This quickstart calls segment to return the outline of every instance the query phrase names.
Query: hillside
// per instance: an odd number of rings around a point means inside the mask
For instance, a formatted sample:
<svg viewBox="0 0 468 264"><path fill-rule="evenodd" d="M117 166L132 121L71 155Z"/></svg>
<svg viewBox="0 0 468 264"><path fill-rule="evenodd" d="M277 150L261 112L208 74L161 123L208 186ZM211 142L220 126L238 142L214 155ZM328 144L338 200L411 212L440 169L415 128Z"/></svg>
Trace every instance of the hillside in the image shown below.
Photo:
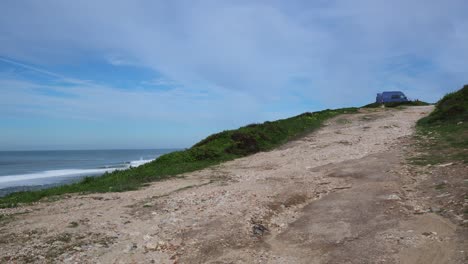
<svg viewBox="0 0 468 264"><path fill-rule="evenodd" d="M105 174L99 177L88 177L78 183L50 188L44 190L14 193L0 199L0 207L12 207L20 203L25 203L37 201L42 198L70 193L115 192L134 190L149 182L166 178L172 176L205 168L226 161L263 151L267 151L319 128L324 121L341 114L348 113L355 113L358 108L344 108L333 110L327 110L310 113L306 113L293 117L272 122L268 121L261 124L251 124L235 130L228 130L209 136L188 149L167 154L161 156L154 161L138 167Z"/></svg>
<svg viewBox="0 0 468 264"><path fill-rule="evenodd" d="M468 162L468 85L466 85L458 91L446 95L435 104L435 109L430 115L419 120L417 124L418 131L417 135L420 139L421 150L426 154L414 159L417 162L423 164L435 164L450 160L459 160L464 162Z"/></svg>
<svg viewBox="0 0 468 264"><path fill-rule="evenodd" d="M0 209L0 262L31 263L69 262L86 263L232 263L240 260L244 263L399 263L433 264L444 263L465 264L467 259L468 227L466 204L466 149L466 103L463 89L441 99L436 105L407 107L329 110L316 113L308 113L287 119L250 125L210 136L188 149L163 156L146 166L86 180L78 184L36 192L17 194L4 198L6 208ZM36 198L45 197L37 203L16 205L19 199ZM83 187L81 195L49 196L55 192L73 192ZM128 178L138 174L143 175L127 184ZM111 192L133 189L126 192Z"/></svg>
<svg viewBox="0 0 468 264"><path fill-rule="evenodd" d="M398 109L365 109L326 120L321 128L269 151L264 151L150 184L135 191L98 193L79 195L67 195L58 200L31 204L13 208L0 209L1 220L0 237L2 244L0 262L8 262L147 263L232 263L240 260L244 263L312 263L379 263L383 262L414 263L464 263L455 261L465 256L457 249L458 233L456 225L427 210L427 193L416 192L415 180L427 178L428 172L420 173L406 162L406 151L413 147L411 139L416 121L431 112L433 105ZM200 142L200 146L226 141L225 133ZM311 119L309 114L297 117ZM257 126L250 126L242 129L253 129Z"/></svg>
<svg viewBox="0 0 468 264"><path fill-rule="evenodd" d="M435 104L435 109L429 116L422 119L418 122L419 125L439 123L440 124L445 124L457 122L461 121L464 122L468 121L468 85L464 85L462 88L455 92L447 94L440 100Z"/></svg>

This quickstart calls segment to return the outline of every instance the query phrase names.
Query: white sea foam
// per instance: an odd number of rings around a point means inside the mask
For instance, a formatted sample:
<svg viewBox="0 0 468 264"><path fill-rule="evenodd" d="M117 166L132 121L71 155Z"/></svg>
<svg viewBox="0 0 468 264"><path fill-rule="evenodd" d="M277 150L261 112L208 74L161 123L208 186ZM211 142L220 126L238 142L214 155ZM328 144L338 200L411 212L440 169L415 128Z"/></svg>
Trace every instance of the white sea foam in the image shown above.
<svg viewBox="0 0 468 264"><path fill-rule="evenodd" d="M83 176L91 176L103 174L106 172L111 172L117 169L123 169L131 167L137 167L152 161L154 160L144 160L142 159L129 162L126 167L116 168L83 169L73 169L51 170L41 172L26 174L14 175L0 176L0 188L4 188L18 186L38 185L45 181L48 182L47 178L48 179L53 180L53 178L69 178Z"/></svg>
<svg viewBox="0 0 468 264"><path fill-rule="evenodd" d="M154 160L147 160L141 159L139 160L131 161L130 164L131 167L137 167L150 162Z"/></svg>

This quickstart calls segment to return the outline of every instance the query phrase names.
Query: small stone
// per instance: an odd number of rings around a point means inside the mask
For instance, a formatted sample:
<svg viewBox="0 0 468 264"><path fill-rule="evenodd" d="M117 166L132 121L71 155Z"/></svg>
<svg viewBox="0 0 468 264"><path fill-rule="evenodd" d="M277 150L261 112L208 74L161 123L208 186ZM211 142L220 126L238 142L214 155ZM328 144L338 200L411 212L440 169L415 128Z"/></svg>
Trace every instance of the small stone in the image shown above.
<svg viewBox="0 0 468 264"><path fill-rule="evenodd" d="M81 251L83 249L80 247L73 247L73 249L77 251Z"/></svg>
<svg viewBox="0 0 468 264"><path fill-rule="evenodd" d="M441 209L437 207L431 207L430 211L431 209L431 212L437 213L441 212Z"/></svg>
<svg viewBox="0 0 468 264"><path fill-rule="evenodd" d="M149 250L157 250L158 246L156 243L147 243L145 246L146 249Z"/></svg>
<svg viewBox="0 0 468 264"><path fill-rule="evenodd" d="M437 232L423 232L422 235L427 236L437 236Z"/></svg>
<svg viewBox="0 0 468 264"><path fill-rule="evenodd" d="M445 167L450 166L454 164L455 163L451 162L449 163L436 165L439 167Z"/></svg>
<svg viewBox="0 0 468 264"><path fill-rule="evenodd" d="M335 187L332 189L336 189L339 190L352 188L352 185L347 185L349 186L341 186Z"/></svg>
<svg viewBox="0 0 468 264"><path fill-rule="evenodd" d="M392 194L388 196L387 199L388 200L401 200L401 199L398 195L394 194Z"/></svg>
<svg viewBox="0 0 468 264"><path fill-rule="evenodd" d="M417 215L426 213L426 211L419 209L418 209L414 211L414 214L418 214Z"/></svg>
<svg viewBox="0 0 468 264"><path fill-rule="evenodd" d="M269 231L268 230L265 226L264 226L260 224L254 224L252 227L252 231L254 235L259 236L263 236L264 233Z"/></svg>

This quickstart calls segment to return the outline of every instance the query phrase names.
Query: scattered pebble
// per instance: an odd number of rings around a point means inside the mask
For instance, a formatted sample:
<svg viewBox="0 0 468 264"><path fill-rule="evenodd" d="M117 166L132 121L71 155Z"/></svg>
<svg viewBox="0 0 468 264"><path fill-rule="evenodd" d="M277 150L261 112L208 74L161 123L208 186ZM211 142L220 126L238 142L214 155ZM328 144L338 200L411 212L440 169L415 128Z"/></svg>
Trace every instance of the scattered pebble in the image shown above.
<svg viewBox="0 0 468 264"><path fill-rule="evenodd" d="M386 199L387 200L401 200L401 199L398 195L394 194L389 195Z"/></svg>

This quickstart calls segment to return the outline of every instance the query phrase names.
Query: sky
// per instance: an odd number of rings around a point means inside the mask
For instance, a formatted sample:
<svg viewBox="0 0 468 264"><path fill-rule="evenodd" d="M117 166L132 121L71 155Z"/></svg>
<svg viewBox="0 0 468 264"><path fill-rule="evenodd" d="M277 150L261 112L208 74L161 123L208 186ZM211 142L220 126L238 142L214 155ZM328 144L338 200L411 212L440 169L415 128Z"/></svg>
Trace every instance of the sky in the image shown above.
<svg viewBox="0 0 468 264"><path fill-rule="evenodd" d="M376 93L387 90L401 90L410 98L433 102L468 83L468 0L392 0L327 0L283 1L279 0L185 1L134 1L106 0L96 1L2 0L0 4L0 150L86 149L159 148L186 148L212 133L253 123L283 118L310 111L351 106L361 106L374 101Z"/></svg>

